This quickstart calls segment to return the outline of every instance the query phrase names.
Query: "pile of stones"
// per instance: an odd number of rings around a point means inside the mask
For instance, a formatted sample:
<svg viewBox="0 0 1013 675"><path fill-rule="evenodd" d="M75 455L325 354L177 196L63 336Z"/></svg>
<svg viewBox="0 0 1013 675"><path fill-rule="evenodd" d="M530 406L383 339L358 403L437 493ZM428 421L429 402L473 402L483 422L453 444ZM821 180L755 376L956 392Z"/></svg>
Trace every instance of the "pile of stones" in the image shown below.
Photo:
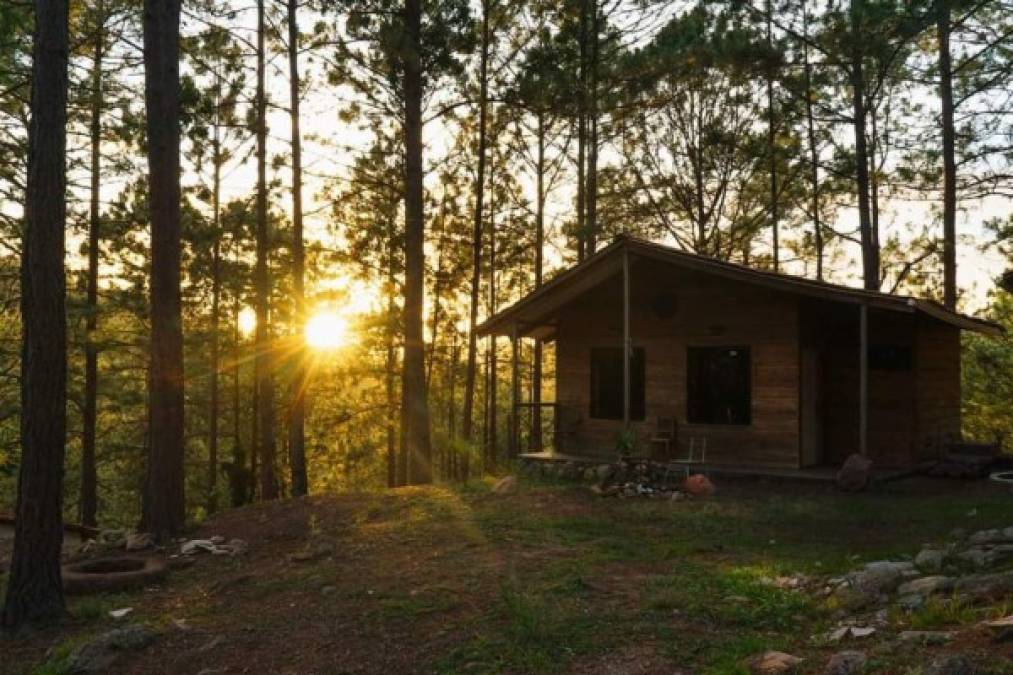
<svg viewBox="0 0 1013 675"><path fill-rule="evenodd" d="M648 498L680 500L689 493L703 495L713 493L713 487L706 479L700 480L701 490L690 490L685 483L686 474L682 470L665 463L642 458L625 457L614 463L591 464L573 461L557 462L530 462L522 464L521 471L531 476L588 482L595 484L593 489L602 496L625 498Z"/></svg>
<svg viewBox="0 0 1013 675"><path fill-rule="evenodd" d="M842 577L830 579L821 592L844 611L852 612L892 604L908 610L916 610L923 606L928 598L935 596L951 597L964 603L973 604L998 600L1013 592L1013 537L1013 526L1002 529L983 530L967 536L961 532L955 532L952 541L943 546L926 546L911 560L870 562Z"/></svg>

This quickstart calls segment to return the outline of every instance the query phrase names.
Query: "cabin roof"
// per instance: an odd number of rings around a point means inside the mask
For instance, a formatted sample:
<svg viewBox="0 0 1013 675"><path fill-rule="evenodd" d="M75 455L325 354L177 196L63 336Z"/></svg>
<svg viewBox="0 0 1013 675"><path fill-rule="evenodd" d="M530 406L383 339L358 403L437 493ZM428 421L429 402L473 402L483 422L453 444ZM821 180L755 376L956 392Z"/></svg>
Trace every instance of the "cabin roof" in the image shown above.
<svg viewBox="0 0 1013 675"><path fill-rule="evenodd" d="M634 256L654 260L699 272L790 293L829 301L859 305L864 304L871 308L909 313L920 313L958 328L992 336L1004 335L1004 329L996 323L950 310L934 300L867 290L775 272L757 269L688 252L621 233L610 244L582 262L563 271L513 304L490 317L475 329L479 335L509 335L516 324L520 335L546 336L538 334L546 316L599 283L622 272L623 251Z"/></svg>

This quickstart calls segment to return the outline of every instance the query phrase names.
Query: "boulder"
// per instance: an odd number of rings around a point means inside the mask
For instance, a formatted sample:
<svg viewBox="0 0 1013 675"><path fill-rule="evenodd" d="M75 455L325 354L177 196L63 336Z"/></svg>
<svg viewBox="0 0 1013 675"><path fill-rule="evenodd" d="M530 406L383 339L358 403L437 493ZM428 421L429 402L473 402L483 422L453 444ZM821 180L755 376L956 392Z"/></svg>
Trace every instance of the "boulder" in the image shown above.
<svg viewBox="0 0 1013 675"><path fill-rule="evenodd" d="M798 669L802 659L798 657L782 652L776 651L768 651L749 659L749 672L755 675L777 675L794 672Z"/></svg>
<svg viewBox="0 0 1013 675"><path fill-rule="evenodd" d="M852 650L846 650L833 655L827 664L824 670L824 675L855 675L863 671L868 658L863 652Z"/></svg>
<svg viewBox="0 0 1013 675"><path fill-rule="evenodd" d="M990 566L995 562L996 556L989 550L978 547L972 547L953 556L961 562L971 565L977 568L984 568Z"/></svg>
<svg viewBox="0 0 1013 675"><path fill-rule="evenodd" d="M958 579L954 585L954 589L958 596L965 600L979 602L1000 601L1013 592L1013 569L1002 573L972 575Z"/></svg>
<svg viewBox="0 0 1013 675"><path fill-rule="evenodd" d="M493 485L492 490L493 493L502 495L515 493L517 489L517 480L515 476L509 475L500 479Z"/></svg>
<svg viewBox="0 0 1013 675"><path fill-rule="evenodd" d="M905 583L899 587L898 592L901 596L914 595L928 596L933 594L947 592L952 590L954 583L953 579L946 576L937 575L933 576L922 577Z"/></svg>
<svg viewBox="0 0 1013 675"><path fill-rule="evenodd" d="M870 483L872 462L868 457L856 453L849 456L838 471L836 477L837 486L844 491L860 491L865 489Z"/></svg>
<svg viewBox="0 0 1013 675"><path fill-rule="evenodd" d="M112 672L111 667L121 653L142 649L155 640L155 634L142 625L132 625L110 631L74 649L68 658L65 672L79 674Z"/></svg>
<svg viewBox="0 0 1013 675"><path fill-rule="evenodd" d="M615 473L615 469L613 465L609 464L602 464L597 466L595 470L598 480L603 482L611 478Z"/></svg>
<svg viewBox="0 0 1013 675"><path fill-rule="evenodd" d="M951 654L953 655L942 656L932 661L924 670L924 675L974 675L976 670L973 664L966 656L958 654Z"/></svg>
<svg viewBox="0 0 1013 675"><path fill-rule="evenodd" d="M685 492L693 496L699 497L712 495L715 491L715 487L708 477L702 474L695 474L688 477L684 482L683 488Z"/></svg>
<svg viewBox="0 0 1013 675"><path fill-rule="evenodd" d="M973 533L968 539L968 543L975 545L999 543L1003 542L1005 538L1003 531L996 529L991 529L989 530L984 530Z"/></svg>
<svg viewBox="0 0 1013 675"><path fill-rule="evenodd" d="M924 572L938 572L942 569L946 556L946 552L940 549L924 548L916 557L914 561L915 566Z"/></svg>

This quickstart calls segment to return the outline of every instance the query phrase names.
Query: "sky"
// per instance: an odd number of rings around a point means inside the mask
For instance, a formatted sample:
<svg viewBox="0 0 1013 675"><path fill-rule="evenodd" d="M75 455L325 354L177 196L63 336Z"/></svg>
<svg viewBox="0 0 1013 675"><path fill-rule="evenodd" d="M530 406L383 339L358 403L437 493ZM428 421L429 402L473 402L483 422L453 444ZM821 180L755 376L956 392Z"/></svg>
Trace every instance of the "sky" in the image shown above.
<svg viewBox="0 0 1013 675"><path fill-rule="evenodd" d="M368 130L341 122L337 112L350 101L349 91L326 85L322 64L305 56L301 65L308 88L302 104L305 222L307 239L332 247L339 246L329 222L329 205L324 198L324 186L330 181L341 181L357 152L367 146L373 136ZM981 224L987 219L1010 213L1010 201L997 198L963 205L958 215L958 283L964 294L962 309L973 313L984 308L993 279L1006 268L1005 258L993 249L984 252L979 248L986 237ZM285 55L279 52L269 57L267 79L268 95L273 104L268 111L269 156L289 156L289 133L287 63ZM907 232L910 225L939 222L928 203L891 200L884 205L882 239L894 231ZM350 316L375 309L379 299L373 288L338 271L324 283L327 288L344 290L344 305L336 309ZM221 201L250 197L256 184L255 162L251 160L226 169ZM572 210L573 186L571 179L550 195L547 210L550 228L565 219ZM428 159L439 157L452 142L452 128L438 121L427 124L424 135ZM832 281L860 285L857 246L845 245L845 263L830 271ZM290 174L287 165L277 173L284 186L272 207L290 213ZM123 185L122 180L103 180L101 199L110 202ZM81 267L79 237L70 237L71 267ZM856 221L855 209L844 209L838 214L840 228L847 229ZM254 14L241 10L237 20L252 38ZM550 246L545 255L549 268L561 266L562 259ZM520 184L531 198L535 189L531 177L523 177ZM192 21L184 21L184 33L195 31L198 26ZM189 171L183 178L185 184L195 183L199 178ZM308 27L317 17L306 15L301 24ZM428 176L429 186L436 189L435 175ZM115 147L104 148L107 154L118 152Z"/></svg>

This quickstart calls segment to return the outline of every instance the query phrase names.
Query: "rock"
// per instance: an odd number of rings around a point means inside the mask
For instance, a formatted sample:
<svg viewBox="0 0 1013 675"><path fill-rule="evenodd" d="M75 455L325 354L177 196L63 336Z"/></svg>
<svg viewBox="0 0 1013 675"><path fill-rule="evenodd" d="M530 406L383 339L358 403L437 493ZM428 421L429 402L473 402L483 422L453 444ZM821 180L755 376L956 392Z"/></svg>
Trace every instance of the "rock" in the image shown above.
<svg viewBox="0 0 1013 675"><path fill-rule="evenodd" d="M1009 542L1013 542L1013 526L1011 526L1006 528L1002 530L1004 540Z"/></svg>
<svg viewBox="0 0 1013 675"><path fill-rule="evenodd" d="M712 495L715 491L715 486L704 474L695 474L685 479L683 487L684 491L690 495L699 497Z"/></svg>
<svg viewBox="0 0 1013 675"><path fill-rule="evenodd" d="M337 593L337 587L329 585L321 588L321 595L328 596L333 595Z"/></svg>
<svg viewBox="0 0 1013 675"><path fill-rule="evenodd" d="M493 493L503 495L516 493L517 487L517 480L515 476L509 475L500 479L493 485L492 490Z"/></svg>
<svg viewBox="0 0 1013 675"><path fill-rule="evenodd" d="M595 469L590 467L583 470L583 480L589 482L597 480L597 473Z"/></svg>
<svg viewBox="0 0 1013 675"><path fill-rule="evenodd" d="M869 626L858 626L847 625L840 626L831 632L827 637L828 641L833 642L838 642L849 637L857 639L868 637L876 633L876 628Z"/></svg>
<svg viewBox="0 0 1013 675"><path fill-rule="evenodd" d="M954 585L954 589L958 596L965 600L979 602L1000 601L1013 592L1013 570L1000 573L968 576L958 579Z"/></svg>
<svg viewBox="0 0 1013 675"><path fill-rule="evenodd" d="M992 632L994 642L1004 642L1013 641L1013 614L1003 618L985 622L985 626Z"/></svg>
<svg viewBox="0 0 1013 675"><path fill-rule="evenodd" d="M111 672L110 668L122 652L142 649L155 640L155 634L142 625L132 625L107 632L94 640L77 647L68 658L66 666L66 673L102 673Z"/></svg>
<svg viewBox="0 0 1013 675"><path fill-rule="evenodd" d="M946 576L936 575L919 578L905 583L899 587L898 592L901 596L914 595L928 596L936 593L949 592L953 587L954 583L952 578Z"/></svg>
<svg viewBox="0 0 1013 675"><path fill-rule="evenodd" d="M154 546L154 541L152 536L148 533L132 533L127 535L125 541L125 549L132 552L144 550Z"/></svg>
<svg viewBox="0 0 1013 675"><path fill-rule="evenodd" d="M918 594L910 594L899 597L897 601L898 606L909 611L916 611L922 609L925 605L925 596Z"/></svg>
<svg viewBox="0 0 1013 675"><path fill-rule="evenodd" d="M938 572L942 569L946 555L945 551L939 549L927 548L919 552L914 561L915 566L919 569L925 572Z"/></svg>
<svg viewBox="0 0 1013 675"><path fill-rule="evenodd" d="M613 476L615 472L613 465L607 464L600 464L595 470L597 478L601 481L605 481Z"/></svg>
<svg viewBox="0 0 1013 675"><path fill-rule="evenodd" d="M1000 543L1005 540L1004 533L998 529L992 529L975 532L969 537L968 542L973 545Z"/></svg>
<svg viewBox="0 0 1013 675"><path fill-rule="evenodd" d="M944 644L951 641L954 637L954 633L941 631L903 631L898 636L899 641L906 643L912 643L924 646L935 646Z"/></svg>
<svg viewBox="0 0 1013 675"><path fill-rule="evenodd" d="M989 551L979 547L974 547L961 552L955 555L956 559L974 566L979 569L987 567L995 562L996 557Z"/></svg>
<svg viewBox="0 0 1013 675"><path fill-rule="evenodd" d="M857 453L849 456L838 471L836 477L836 482L839 488L845 491L860 491L865 489L870 482L872 462L867 457Z"/></svg>
<svg viewBox="0 0 1013 675"><path fill-rule="evenodd" d="M974 675L976 670L970 660L965 656L958 654L954 654L940 657L934 660L928 665L924 671L924 675Z"/></svg>
<svg viewBox="0 0 1013 675"><path fill-rule="evenodd" d="M108 613L109 616L114 619L120 619L125 617L133 611L133 607L126 607L120 609L110 610Z"/></svg>
<svg viewBox="0 0 1013 675"><path fill-rule="evenodd" d="M863 652L851 650L846 650L833 655L824 670L824 675L854 675L862 672L867 661L867 657Z"/></svg>
<svg viewBox="0 0 1013 675"><path fill-rule="evenodd" d="M214 550L216 545L210 540L206 539L195 539L183 543L180 548L180 553L184 555L193 555L201 551L210 552Z"/></svg>
<svg viewBox="0 0 1013 675"><path fill-rule="evenodd" d="M795 672L798 668L803 659L780 651L768 651L749 659L748 663L750 672L756 675L778 675L784 673L788 673Z"/></svg>
<svg viewBox="0 0 1013 675"><path fill-rule="evenodd" d="M226 546L232 551L232 555L245 555L249 549L249 544L244 540L236 538L230 540Z"/></svg>

